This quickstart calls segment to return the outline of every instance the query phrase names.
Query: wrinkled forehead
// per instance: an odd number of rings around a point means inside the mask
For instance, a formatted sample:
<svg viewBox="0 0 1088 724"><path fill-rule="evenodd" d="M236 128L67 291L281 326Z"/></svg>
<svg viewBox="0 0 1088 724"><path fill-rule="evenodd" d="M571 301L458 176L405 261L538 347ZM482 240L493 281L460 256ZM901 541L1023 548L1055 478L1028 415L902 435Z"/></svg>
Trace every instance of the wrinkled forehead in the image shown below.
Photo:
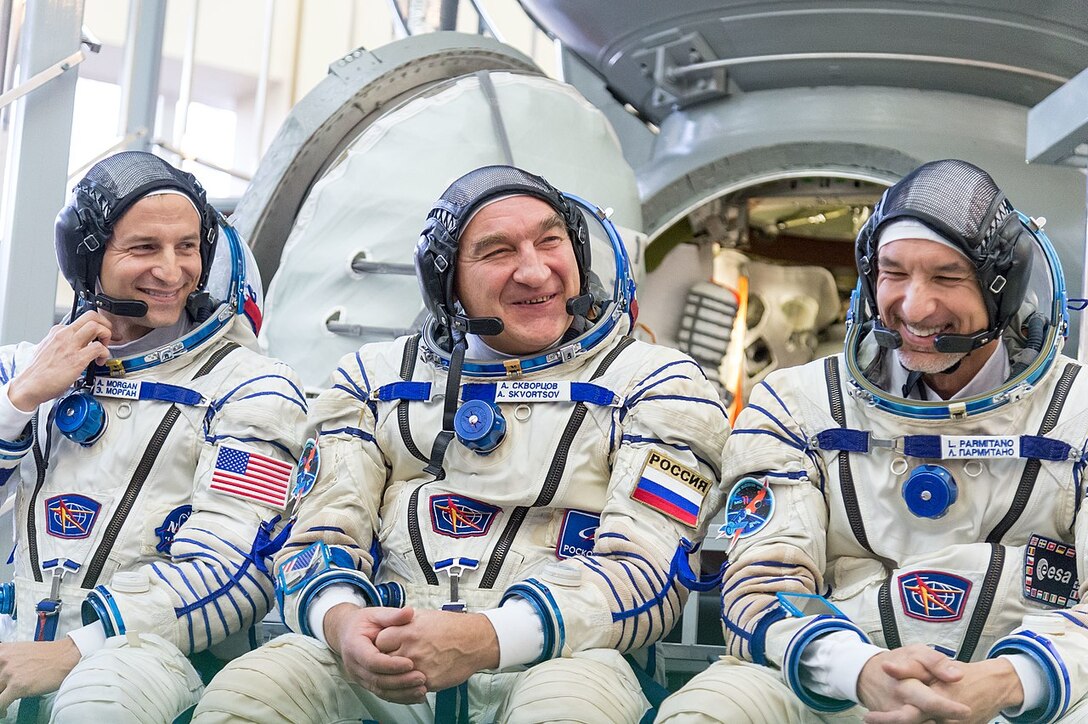
<svg viewBox="0 0 1088 724"><path fill-rule="evenodd" d="M164 223L171 226L171 236L178 230L187 239L191 237L199 238L201 230L200 217L191 199L183 194L152 192L142 197L125 211L113 226L106 246L112 245L117 240L148 239L157 238L163 228L159 225Z"/></svg>
<svg viewBox="0 0 1088 724"><path fill-rule="evenodd" d="M473 212L464 228L460 241L462 245L472 245L487 241L494 237L517 233L526 229L545 230L554 226L565 226L557 210L541 199L526 195L508 195L487 202Z"/></svg>
<svg viewBox="0 0 1088 724"><path fill-rule="evenodd" d="M895 239L881 244L878 250L878 268L886 270L890 268L928 272L956 271L976 276L975 267L965 255L953 246L939 241L925 238L908 238Z"/></svg>

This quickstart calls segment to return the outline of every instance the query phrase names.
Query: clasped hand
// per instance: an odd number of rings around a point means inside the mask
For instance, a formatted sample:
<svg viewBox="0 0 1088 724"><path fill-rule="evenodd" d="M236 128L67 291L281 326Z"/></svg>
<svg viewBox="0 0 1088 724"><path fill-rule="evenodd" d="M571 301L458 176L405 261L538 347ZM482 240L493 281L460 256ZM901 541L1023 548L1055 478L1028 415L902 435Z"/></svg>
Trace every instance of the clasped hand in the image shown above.
<svg viewBox="0 0 1088 724"><path fill-rule="evenodd" d="M348 604L342 604L330 610L325 620L325 633L331 647L341 655L345 672L363 687L385 700L397 703L418 703L424 700L427 692L435 692L464 682L477 671L498 667L498 642L493 627L484 615L408 608L361 608Z"/></svg>
<svg viewBox="0 0 1088 724"><path fill-rule="evenodd" d="M1000 658L970 663L955 661L924 645L916 644L876 655L865 664L859 677L857 690L860 701L870 711L865 717L866 724L915 724L927 722L949 722L981 724L993 721L1003 709L1021 706L1023 693L1019 678L1009 661Z"/></svg>

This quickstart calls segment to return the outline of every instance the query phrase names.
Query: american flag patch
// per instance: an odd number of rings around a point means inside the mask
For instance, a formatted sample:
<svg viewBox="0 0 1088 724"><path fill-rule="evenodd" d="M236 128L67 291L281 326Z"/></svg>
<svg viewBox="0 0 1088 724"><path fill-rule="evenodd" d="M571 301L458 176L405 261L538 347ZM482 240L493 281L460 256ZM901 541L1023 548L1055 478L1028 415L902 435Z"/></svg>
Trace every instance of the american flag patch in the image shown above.
<svg viewBox="0 0 1088 724"><path fill-rule="evenodd" d="M696 527L703 500L713 484L710 480L688 467L655 450L650 450L640 474L640 478L632 493L632 498L692 528Z"/></svg>
<svg viewBox="0 0 1088 724"><path fill-rule="evenodd" d="M289 485L294 468L293 464L277 460L267 456L222 445L219 449L212 475L211 489L226 494L251 500L277 508L283 508L287 505Z"/></svg>

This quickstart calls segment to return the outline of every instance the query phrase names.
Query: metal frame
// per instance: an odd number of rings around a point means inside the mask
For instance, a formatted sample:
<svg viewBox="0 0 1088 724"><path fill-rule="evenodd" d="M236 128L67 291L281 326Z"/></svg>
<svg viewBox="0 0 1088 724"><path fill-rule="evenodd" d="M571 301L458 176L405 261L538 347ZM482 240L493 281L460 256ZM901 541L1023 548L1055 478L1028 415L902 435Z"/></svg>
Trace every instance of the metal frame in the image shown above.
<svg viewBox="0 0 1088 724"><path fill-rule="evenodd" d="M3 196L4 219L0 241L0 321L0 343L41 339L53 323L58 273L53 252L53 219L64 202L77 73L63 72L14 104L13 125L9 139L8 170ZM38 0L27 4L19 51L19 67L22 78L30 79L80 47L84 0Z"/></svg>
<svg viewBox="0 0 1088 724"><path fill-rule="evenodd" d="M135 0L130 3L128 38L126 42L122 89L122 136L134 138L129 149L140 150L149 150L154 132L166 11L166 0Z"/></svg>
<svg viewBox="0 0 1088 724"><path fill-rule="evenodd" d="M1078 167L1088 167L1088 69L1085 69L1028 111L1025 155L1028 163L1063 165ZM1088 314L1080 314L1078 358L1084 360L1088 354ZM1082 277L1083 289L1088 290L1088 265ZM1082 253L1088 255L1088 238L1085 238ZM1088 207L1088 187L1086 189L1086 207Z"/></svg>

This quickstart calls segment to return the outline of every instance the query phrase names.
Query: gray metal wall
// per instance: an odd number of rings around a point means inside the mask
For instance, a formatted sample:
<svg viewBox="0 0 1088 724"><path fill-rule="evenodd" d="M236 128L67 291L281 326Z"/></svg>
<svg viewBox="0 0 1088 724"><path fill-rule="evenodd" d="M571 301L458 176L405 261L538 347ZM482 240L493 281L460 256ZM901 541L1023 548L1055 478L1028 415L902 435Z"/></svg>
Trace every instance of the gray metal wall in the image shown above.
<svg viewBox="0 0 1088 724"><path fill-rule="evenodd" d="M838 174L879 181L892 181L920 162L953 156L971 161L990 172L1017 207L1030 215L1047 217L1046 229L1063 261L1070 297L1082 296L1086 221L1084 172L1073 168L1025 164L1027 108L1007 102L944 92L871 87L820 87L747 93L671 114L663 123L649 159L637 169L647 232L654 234L703 201L778 174ZM1076 354L1078 318L1074 316L1067 354Z"/></svg>

